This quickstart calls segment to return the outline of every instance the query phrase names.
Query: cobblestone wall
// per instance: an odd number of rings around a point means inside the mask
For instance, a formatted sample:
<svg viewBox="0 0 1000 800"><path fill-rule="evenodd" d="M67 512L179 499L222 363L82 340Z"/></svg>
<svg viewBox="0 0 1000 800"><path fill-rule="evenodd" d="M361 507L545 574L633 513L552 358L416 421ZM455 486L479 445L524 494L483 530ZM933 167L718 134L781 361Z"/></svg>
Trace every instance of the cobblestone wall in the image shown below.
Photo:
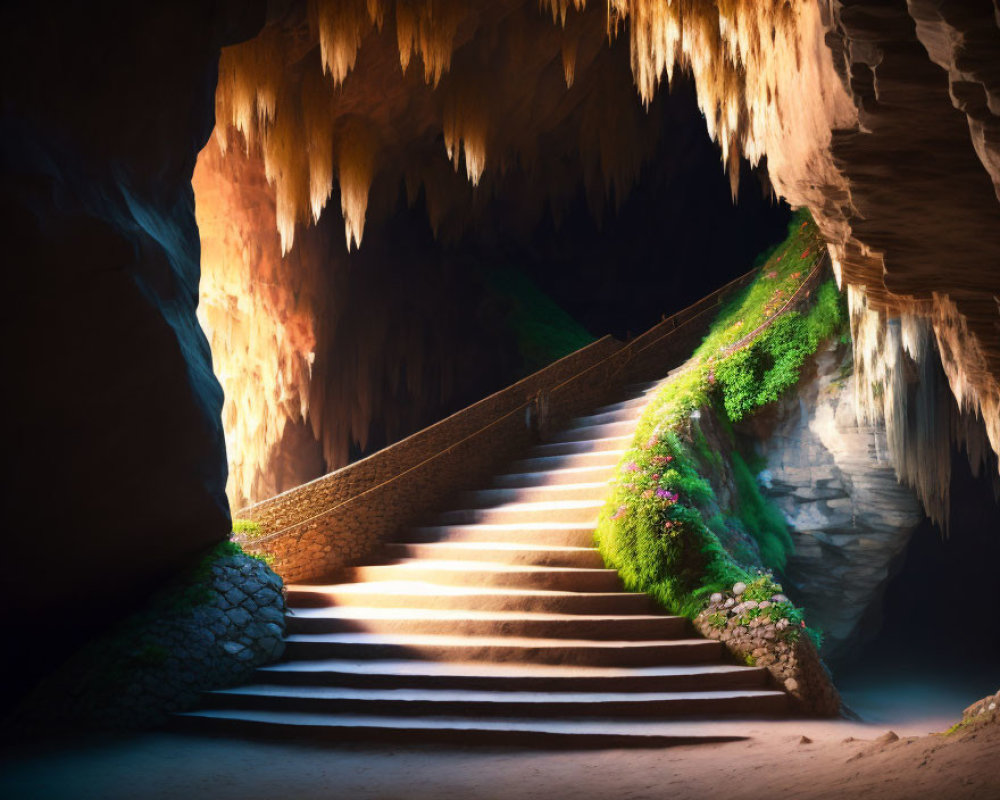
<svg viewBox="0 0 1000 800"><path fill-rule="evenodd" d="M142 728L162 724L170 713L195 706L202 692L247 681L258 666L277 660L284 653L285 603L281 579L263 562L235 550L230 543L221 544L199 564L156 594L146 606L82 649L33 691L9 722L15 728L52 730L61 726L111 728Z"/></svg>
<svg viewBox="0 0 1000 800"><path fill-rule="evenodd" d="M788 629L788 619L773 621L763 614L747 621L745 612L751 608L766 609L769 603L788 599L780 596L762 602L746 601L742 595L742 585L738 584L733 588L740 591L714 594L707 608L693 621L696 628L705 637L721 641L735 658L744 663L766 668L776 686L789 692L795 711L811 716L835 716L840 713L841 701L831 677L811 640L802 632Z"/></svg>

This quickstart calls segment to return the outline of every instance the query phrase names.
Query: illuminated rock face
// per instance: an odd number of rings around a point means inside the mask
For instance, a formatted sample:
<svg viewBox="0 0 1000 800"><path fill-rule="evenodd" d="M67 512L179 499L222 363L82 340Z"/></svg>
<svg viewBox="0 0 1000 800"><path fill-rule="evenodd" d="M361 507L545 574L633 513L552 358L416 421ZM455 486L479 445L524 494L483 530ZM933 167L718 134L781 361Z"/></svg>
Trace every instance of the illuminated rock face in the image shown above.
<svg viewBox="0 0 1000 800"><path fill-rule="evenodd" d="M757 449L766 462L758 478L764 494L776 503L787 520L795 544L784 574L784 583L808 612L810 622L825 633L824 653L833 659L843 654L858 637L858 627L867 610L877 605L897 557L904 551L912 532L924 517L914 491L898 482L887 445L884 425L857 423L849 349L833 341L822 347L794 390L774 406L761 411L746 428L754 437Z"/></svg>
<svg viewBox="0 0 1000 800"><path fill-rule="evenodd" d="M8 664L24 682L33 679L88 634L110 625L139 596L229 531L229 512L224 492L226 465L220 414L222 395L212 371L207 343L195 317L199 272L199 245L190 180L197 153L211 133L216 60L221 45L253 35L263 21L262 4L172 3L168 5L114 2L52 9L29 3L4 10L2 218L5 222L6 305L2 316L6 412L3 416L5 586L17 602L5 608L5 627L19 644Z"/></svg>
<svg viewBox="0 0 1000 800"><path fill-rule="evenodd" d="M793 205L809 207L824 233L844 281L866 292L868 306L884 320L908 313L929 320L953 393L962 407L984 418L991 447L1000 453L1000 328L996 294L1000 281L1000 157L998 153L1000 32L993 7L923 0L848 3L837 0L731 0L724 2L618 0L605 4L558 0L543 4L513 0L481 5L439 0L311 0L282 7L257 39L224 52L220 72L217 139L231 152L246 145L269 182L281 252L294 252L295 240L339 198L346 246L358 247L372 218L386 213L371 201L376 184L405 182L410 201L423 194L434 233L449 239L468 227L491 195L509 190L505 177L521 168L535 190L525 207L561 209L578 173L559 168L568 153L578 153L591 207L598 214L608 194L617 202L632 186L657 132L646 124L635 98L647 105L683 72L693 76L700 108L735 189L742 157L766 165L774 191ZM240 368L240 353L227 351L224 342L214 350L230 374ZM608 39L630 50L626 71L609 54ZM271 434L296 415L269 414ZM261 441L236 437L234 446L256 451Z"/></svg>

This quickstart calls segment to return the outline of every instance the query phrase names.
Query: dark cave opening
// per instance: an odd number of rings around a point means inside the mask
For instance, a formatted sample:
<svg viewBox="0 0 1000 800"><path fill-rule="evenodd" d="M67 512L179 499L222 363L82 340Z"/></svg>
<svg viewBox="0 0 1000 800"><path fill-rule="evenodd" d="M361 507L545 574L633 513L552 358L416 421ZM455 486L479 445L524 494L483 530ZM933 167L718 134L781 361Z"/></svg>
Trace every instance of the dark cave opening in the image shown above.
<svg viewBox="0 0 1000 800"><path fill-rule="evenodd" d="M1000 506L994 493L997 465L992 455L975 476L964 453L952 450L952 464L950 528L946 535L927 518L918 526L888 581L880 607L872 610L866 623L869 639L856 648L850 661L834 668L834 676L848 707L870 721L938 716L954 721L955 711L994 691L1000 662L1000 617L995 613L1000 563Z"/></svg>
<svg viewBox="0 0 1000 800"><path fill-rule="evenodd" d="M679 75L672 87L649 106L647 122L656 132L656 145L633 186L618 204L611 192L597 208L585 189L584 164L571 161L564 166L579 179L565 209L555 214L550 203L538 206L528 170L514 169L494 191L481 195L482 211L461 235L435 236L423 191L411 203L402 186L387 181L372 188L372 205L385 211L369 220L363 248L344 253L339 219L330 214L318 221L329 297L350 299L322 316L317 364L346 395L369 397L372 409L363 443L354 435L346 445L348 462L367 456L511 384L594 339L609 334L625 341L751 269L759 255L784 237L791 213L787 204L774 198L766 181L766 162L753 169L744 161L735 199L717 148L708 135L691 79ZM318 446L305 442L275 459L279 491L321 475L314 463ZM343 414L344 401L330 401L320 426ZM394 342L423 340L422 359ZM326 463L323 472L344 464Z"/></svg>

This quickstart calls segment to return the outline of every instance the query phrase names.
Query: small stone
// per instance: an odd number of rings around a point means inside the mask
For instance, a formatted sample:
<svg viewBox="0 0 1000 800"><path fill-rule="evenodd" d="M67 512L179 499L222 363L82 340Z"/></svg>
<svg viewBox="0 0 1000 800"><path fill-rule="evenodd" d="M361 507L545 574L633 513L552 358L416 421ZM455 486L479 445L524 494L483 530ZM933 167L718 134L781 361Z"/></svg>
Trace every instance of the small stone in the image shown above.
<svg viewBox="0 0 1000 800"><path fill-rule="evenodd" d="M771 601L776 604L786 602L790 602L787 596L783 594L776 594L772 596Z"/></svg>
<svg viewBox="0 0 1000 800"><path fill-rule="evenodd" d="M723 595L717 591L710 596L710 603L714 605L723 602Z"/></svg>
<svg viewBox="0 0 1000 800"><path fill-rule="evenodd" d="M245 597L245 595L238 587L234 587L227 592L225 594L226 599L235 606L240 604Z"/></svg>
<svg viewBox="0 0 1000 800"><path fill-rule="evenodd" d="M784 683L784 688L789 692L794 692L799 689L799 685L798 681L794 678L788 678Z"/></svg>
<svg viewBox="0 0 1000 800"><path fill-rule="evenodd" d="M808 737L804 735L800 737L799 744L801 745L805 745L813 743L813 740Z"/></svg>
<svg viewBox="0 0 1000 800"><path fill-rule="evenodd" d="M876 742L886 744L894 742L899 740L898 736L895 732L890 730L881 736L876 739Z"/></svg>
<svg viewBox="0 0 1000 800"><path fill-rule="evenodd" d="M735 605L735 601L733 598L729 598L725 601L724 606L726 608L731 608Z"/></svg>
<svg viewBox="0 0 1000 800"><path fill-rule="evenodd" d="M222 644L223 648L228 654L236 656L246 650L246 646L234 641L227 641Z"/></svg>
<svg viewBox="0 0 1000 800"><path fill-rule="evenodd" d="M284 614L279 610L273 607L268 606L258 609L257 613L257 617L263 621L275 623L279 625L284 625Z"/></svg>
<svg viewBox="0 0 1000 800"><path fill-rule="evenodd" d="M733 585L733 594L738 596L742 594L746 589L746 584L743 582L738 582Z"/></svg>
<svg viewBox="0 0 1000 800"><path fill-rule="evenodd" d="M242 627L246 626L252 619L250 614L243 608L238 607L231 610L228 615L230 620L236 625Z"/></svg>

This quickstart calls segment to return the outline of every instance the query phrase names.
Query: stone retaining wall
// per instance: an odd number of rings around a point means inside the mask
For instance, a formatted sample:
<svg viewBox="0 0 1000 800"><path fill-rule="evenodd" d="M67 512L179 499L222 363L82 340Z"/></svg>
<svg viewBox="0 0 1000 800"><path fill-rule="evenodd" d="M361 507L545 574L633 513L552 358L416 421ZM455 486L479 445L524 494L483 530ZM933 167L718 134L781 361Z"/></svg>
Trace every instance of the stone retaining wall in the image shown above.
<svg viewBox="0 0 1000 800"><path fill-rule="evenodd" d="M837 716L841 710L841 700L829 674L811 640L804 631L789 629L789 619L773 621L765 614L746 621L747 604L740 593L728 592L713 595L709 604L694 620L695 627L705 637L721 641L735 658L743 663L766 668L775 686L786 691L792 700L794 711L810 716ZM777 596L772 601L779 602L788 598ZM755 602L751 604L755 609L762 605ZM738 583L733 589L742 589Z"/></svg>
<svg viewBox="0 0 1000 800"><path fill-rule="evenodd" d="M47 731L61 727L128 729L151 727L163 723L170 713L192 708L205 691L246 682L258 666L277 660L284 653L285 603L281 579L262 561L238 552L230 543L222 543L198 565L157 593L144 608L86 646L31 692L5 726L12 730Z"/></svg>
<svg viewBox="0 0 1000 800"><path fill-rule="evenodd" d="M608 336L562 359L502 391L356 463L297 488L237 512L235 516L257 522L263 535L236 538L248 552L268 555L276 572L288 583L332 576L338 569L359 562L393 534L441 507L452 493L481 484L501 466L575 416L616 398L628 383L662 377L668 369L683 360L704 335L719 305L753 277L749 272L691 306L666 319L626 345Z"/></svg>

